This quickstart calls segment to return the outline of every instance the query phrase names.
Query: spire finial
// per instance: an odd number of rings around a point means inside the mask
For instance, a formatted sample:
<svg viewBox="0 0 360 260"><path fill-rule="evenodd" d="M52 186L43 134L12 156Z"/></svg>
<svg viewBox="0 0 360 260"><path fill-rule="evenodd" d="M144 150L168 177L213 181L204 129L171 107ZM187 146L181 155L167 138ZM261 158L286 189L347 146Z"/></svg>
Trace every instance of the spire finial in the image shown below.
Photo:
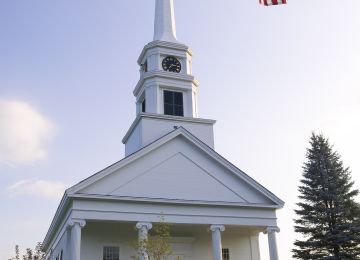
<svg viewBox="0 0 360 260"><path fill-rule="evenodd" d="M154 41L161 40L159 41L177 42L176 35L175 17L174 12L174 7L173 0L156 0L155 22L154 29Z"/></svg>

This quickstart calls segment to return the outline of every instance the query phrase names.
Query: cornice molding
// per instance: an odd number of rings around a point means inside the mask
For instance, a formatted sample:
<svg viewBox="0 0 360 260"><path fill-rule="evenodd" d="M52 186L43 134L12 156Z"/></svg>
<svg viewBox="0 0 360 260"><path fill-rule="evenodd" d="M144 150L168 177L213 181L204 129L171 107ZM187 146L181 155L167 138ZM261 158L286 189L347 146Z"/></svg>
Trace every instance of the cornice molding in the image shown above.
<svg viewBox="0 0 360 260"><path fill-rule="evenodd" d="M193 53L191 49L186 45L181 43L170 42L162 41L153 41L144 46L144 47L137 61L139 66L141 63L147 51L151 49L160 47L169 49L176 50L184 51L190 55L191 57L193 54Z"/></svg>
<svg viewBox="0 0 360 260"><path fill-rule="evenodd" d="M175 199L159 198L153 199L155 198L134 197L122 196L104 195L92 194L78 193L70 196L74 199L85 200L118 201L145 204L149 203L152 204L156 203L157 204L182 205L186 205L209 206L218 206L238 208L238 207L245 208L271 209L278 209L282 207L275 205L260 204L252 203L226 202L224 201L215 201L193 200Z"/></svg>
<svg viewBox="0 0 360 260"><path fill-rule="evenodd" d="M199 87L200 84L198 80L197 81L193 75L191 75L180 73L169 72L165 71L159 70L157 71L152 71L144 73L138 82L133 92L134 96L136 97L140 93L144 86L145 81L156 77L164 79L169 79L192 83L194 86Z"/></svg>
<svg viewBox="0 0 360 260"><path fill-rule="evenodd" d="M68 211L67 208L69 204L69 197L67 196L68 190L66 190L57 209L54 217L53 218L47 233L42 243L45 250L47 249L48 245L49 244L53 234L54 234L54 230L60 225L59 221L61 220L63 215Z"/></svg>

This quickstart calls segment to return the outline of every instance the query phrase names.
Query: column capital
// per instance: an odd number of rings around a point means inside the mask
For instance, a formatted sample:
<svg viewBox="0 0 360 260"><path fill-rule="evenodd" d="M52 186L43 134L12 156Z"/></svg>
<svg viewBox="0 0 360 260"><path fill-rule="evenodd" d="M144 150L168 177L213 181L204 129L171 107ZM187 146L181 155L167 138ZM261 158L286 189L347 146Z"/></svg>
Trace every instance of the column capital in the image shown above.
<svg viewBox="0 0 360 260"><path fill-rule="evenodd" d="M209 229L211 232L212 230L212 246L213 256L213 260L222 260L222 249L221 236L221 232L225 230L225 229L224 225L211 225Z"/></svg>
<svg viewBox="0 0 360 260"><path fill-rule="evenodd" d="M79 225L81 229L82 228L86 226L86 221L82 219L70 219L70 221L68 223L68 227L72 227L76 225Z"/></svg>
<svg viewBox="0 0 360 260"><path fill-rule="evenodd" d="M280 228L275 226L269 226L271 227L267 227L263 232L265 234L278 233L280 232Z"/></svg>
<svg viewBox="0 0 360 260"><path fill-rule="evenodd" d="M80 260L81 258L81 248L82 228L86 226L86 221L83 219L79 219L73 218L75 219L70 219L68 222L68 230L70 233L71 238L69 256L71 257L68 259L76 260Z"/></svg>
<svg viewBox="0 0 360 260"><path fill-rule="evenodd" d="M274 226L268 226L264 232L264 233L268 235L269 252L270 260L277 260L279 259L278 255L276 237L276 232L280 232L280 230L278 227Z"/></svg>
<svg viewBox="0 0 360 260"><path fill-rule="evenodd" d="M140 230L144 230L145 229L147 231L151 229L152 228L152 224L149 222L138 222L136 225L136 229Z"/></svg>
<svg viewBox="0 0 360 260"><path fill-rule="evenodd" d="M209 229L209 230L213 232L218 231L222 232L225 231L225 226L223 225L211 225Z"/></svg>

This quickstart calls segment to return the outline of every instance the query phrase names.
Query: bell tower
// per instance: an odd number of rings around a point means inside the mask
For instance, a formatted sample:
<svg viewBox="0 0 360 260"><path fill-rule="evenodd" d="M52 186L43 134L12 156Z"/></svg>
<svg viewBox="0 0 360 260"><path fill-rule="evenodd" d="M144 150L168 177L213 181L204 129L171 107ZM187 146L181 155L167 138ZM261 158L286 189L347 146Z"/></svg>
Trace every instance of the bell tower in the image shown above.
<svg viewBox="0 0 360 260"><path fill-rule="evenodd" d="M173 0L156 0L155 12L154 35L153 41L147 44L143 49L138 59L138 63L140 68L140 78L133 92L136 99L136 119L128 131L123 140L126 156L135 152L150 143L170 132L176 127L182 126L187 130L211 147L214 148L213 131L214 120L202 119L198 118L198 113L197 102L199 83L192 74L192 52L189 47L177 41L174 8Z"/></svg>

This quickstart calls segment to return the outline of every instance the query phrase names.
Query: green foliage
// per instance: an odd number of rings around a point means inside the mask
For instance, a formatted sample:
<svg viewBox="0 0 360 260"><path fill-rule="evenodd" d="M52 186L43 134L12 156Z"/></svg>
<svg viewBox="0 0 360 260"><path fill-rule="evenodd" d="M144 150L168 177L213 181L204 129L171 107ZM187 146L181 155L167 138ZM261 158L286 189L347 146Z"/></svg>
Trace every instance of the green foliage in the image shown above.
<svg viewBox="0 0 360 260"><path fill-rule="evenodd" d="M295 221L295 231L303 235L305 239L294 241L295 249L292 250L294 258L301 259L331 259L335 260L356 259L360 259L360 205L355 201L355 197L359 194L358 190L352 188L354 183L351 179L349 168L345 168L338 153L334 151L328 140L321 135L317 135L313 133L310 142L311 147L307 151L307 162L304 163L303 170L303 176L299 189L301 202L297 203L298 209L295 211L298 217Z"/></svg>
<svg viewBox="0 0 360 260"><path fill-rule="evenodd" d="M170 244L169 245L170 239L170 225L167 223L165 223L163 218L161 218L160 222L154 224L149 234L147 239L135 242L134 248L136 249L138 255L131 257L135 260L139 260L143 257L147 256L149 260L165 260L170 254L171 256L172 250ZM177 260L181 260L178 257Z"/></svg>
<svg viewBox="0 0 360 260"><path fill-rule="evenodd" d="M42 244L39 242L38 242L34 250L33 250L29 248L26 249L26 253L24 254L20 257L20 249L18 245L15 246L15 255L14 257L9 259L10 260L18 260L22 259L23 260L45 260L45 254L42 250Z"/></svg>

